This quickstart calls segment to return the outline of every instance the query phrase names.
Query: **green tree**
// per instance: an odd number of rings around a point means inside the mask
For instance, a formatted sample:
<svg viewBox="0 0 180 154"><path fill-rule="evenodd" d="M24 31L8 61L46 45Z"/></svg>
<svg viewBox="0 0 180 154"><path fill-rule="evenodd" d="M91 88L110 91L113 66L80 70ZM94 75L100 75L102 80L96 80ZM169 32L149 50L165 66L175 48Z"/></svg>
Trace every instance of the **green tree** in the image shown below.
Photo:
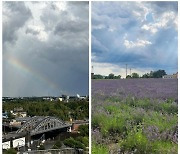
<svg viewBox="0 0 180 154"><path fill-rule="evenodd" d="M132 78L139 78L139 74L137 73L132 73Z"/></svg>
<svg viewBox="0 0 180 154"><path fill-rule="evenodd" d="M14 119L14 117L10 111L8 111L7 115L9 119Z"/></svg>
<svg viewBox="0 0 180 154"><path fill-rule="evenodd" d="M89 134L89 125L83 125L79 126L79 129L78 129L81 135L84 136L88 136Z"/></svg>
<svg viewBox="0 0 180 154"><path fill-rule="evenodd" d="M148 73L147 73L143 75L142 78L150 78L150 74Z"/></svg>
<svg viewBox="0 0 180 154"><path fill-rule="evenodd" d="M127 75L126 78L128 79L129 78L133 78L129 75Z"/></svg>
<svg viewBox="0 0 180 154"><path fill-rule="evenodd" d="M83 119L87 119L89 116L89 104L88 99L86 100L71 100L71 102L69 103L53 101L52 102L43 100L39 101L41 100L36 101L29 99L31 100L20 100L21 101L19 104L19 100L10 101L8 101L5 103L3 103L3 109L9 113L8 117L13 118L10 114L10 111L14 109L16 107L23 107L24 111L26 111L29 117L30 116L50 116L54 116L63 120L69 120L69 111L71 114L72 119L78 120ZM47 108L48 106L48 110Z"/></svg>
<svg viewBox="0 0 180 154"><path fill-rule="evenodd" d="M153 78L162 78L162 76L167 75L165 71L166 70L160 70L153 72Z"/></svg>
<svg viewBox="0 0 180 154"><path fill-rule="evenodd" d="M114 76L114 79L121 79L121 75L117 75L119 76Z"/></svg>
<svg viewBox="0 0 180 154"><path fill-rule="evenodd" d="M11 148L11 149L6 150L5 153L6 154L16 154L18 152L16 150Z"/></svg>
<svg viewBox="0 0 180 154"><path fill-rule="evenodd" d="M58 141L56 141L53 147L53 149L60 149L62 145L62 143L59 139Z"/></svg>
<svg viewBox="0 0 180 154"><path fill-rule="evenodd" d="M94 74L93 79L103 79L103 76L98 74L96 75L95 76Z"/></svg>
<svg viewBox="0 0 180 154"><path fill-rule="evenodd" d="M111 73L108 75L108 79L114 79L114 75L115 74Z"/></svg>
<svg viewBox="0 0 180 154"><path fill-rule="evenodd" d="M150 76L149 74L150 78L153 78L153 71L150 71Z"/></svg>
<svg viewBox="0 0 180 154"><path fill-rule="evenodd" d="M76 148L85 149L86 147L84 144L79 141L74 139L75 138L70 137L70 138L64 140L64 145L74 148Z"/></svg>

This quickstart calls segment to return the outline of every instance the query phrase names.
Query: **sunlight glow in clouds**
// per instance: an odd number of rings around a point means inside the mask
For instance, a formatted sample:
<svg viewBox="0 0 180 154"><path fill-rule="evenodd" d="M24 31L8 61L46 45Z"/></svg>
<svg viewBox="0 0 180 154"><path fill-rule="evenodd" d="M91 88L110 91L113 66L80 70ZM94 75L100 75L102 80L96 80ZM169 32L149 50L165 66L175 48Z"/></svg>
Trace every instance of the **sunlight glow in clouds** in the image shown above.
<svg viewBox="0 0 180 154"><path fill-rule="evenodd" d="M168 74L176 73L178 66L178 2L126 2L122 1L120 2L92 2L92 65L94 65L94 73L99 74L98 70L99 71L104 70L103 74L113 73L117 73L123 76L125 69L125 65L128 64L128 69L132 68L134 70L138 71L142 74L152 70L153 71L160 69L164 69ZM108 64L109 68L106 68Z"/></svg>
<svg viewBox="0 0 180 154"><path fill-rule="evenodd" d="M147 45L153 44L151 42L144 40L140 40L138 38L136 42L125 40L124 41L124 45L128 48L141 47L145 47Z"/></svg>

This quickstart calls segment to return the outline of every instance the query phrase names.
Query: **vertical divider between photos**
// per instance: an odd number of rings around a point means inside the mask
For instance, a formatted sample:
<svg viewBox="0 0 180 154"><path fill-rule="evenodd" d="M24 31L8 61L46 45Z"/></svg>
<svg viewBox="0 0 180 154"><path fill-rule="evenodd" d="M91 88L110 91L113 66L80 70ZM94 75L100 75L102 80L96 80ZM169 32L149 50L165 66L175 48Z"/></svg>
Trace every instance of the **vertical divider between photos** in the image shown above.
<svg viewBox="0 0 180 154"><path fill-rule="evenodd" d="M89 154L91 154L91 1L89 1Z"/></svg>
<svg viewBox="0 0 180 154"><path fill-rule="evenodd" d="M0 59L0 63L1 61L0 66L0 73L1 71L0 76L0 99L1 99L0 103L1 101L0 105L1 103L0 108L0 123L2 126L2 56L3 52L1 51L3 51L2 42L2 3L4 2L0 1L0 11L1 9L0 18L1 23L0 26L0 35L1 33L0 42L0 52L1 50ZM1 140L0 141L0 147L2 150L2 127L0 127L0 133L1 131L0 136Z"/></svg>
<svg viewBox="0 0 180 154"><path fill-rule="evenodd" d="M180 37L179 38L180 34L179 29L178 30L178 101L180 98L180 93L179 89L180 85L179 79L180 65L179 57L180 57L179 47L180 41L179 39ZM178 153L180 153L180 146L179 142L180 144L180 139L179 135L180 129L179 125L180 123L180 118L179 114L180 110L180 106L178 103ZM179 9L180 7L180 3L178 0L178 28L179 28L179 24L180 22L179 21L180 13Z"/></svg>

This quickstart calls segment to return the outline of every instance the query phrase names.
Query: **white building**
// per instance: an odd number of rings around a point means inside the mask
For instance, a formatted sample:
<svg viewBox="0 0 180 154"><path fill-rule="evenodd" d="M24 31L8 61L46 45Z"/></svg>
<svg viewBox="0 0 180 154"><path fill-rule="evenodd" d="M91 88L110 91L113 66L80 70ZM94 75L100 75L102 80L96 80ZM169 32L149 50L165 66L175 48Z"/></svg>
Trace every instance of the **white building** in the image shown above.
<svg viewBox="0 0 180 154"><path fill-rule="evenodd" d="M168 79L177 79L178 77L178 73L176 73L172 75L165 75L161 78Z"/></svg>

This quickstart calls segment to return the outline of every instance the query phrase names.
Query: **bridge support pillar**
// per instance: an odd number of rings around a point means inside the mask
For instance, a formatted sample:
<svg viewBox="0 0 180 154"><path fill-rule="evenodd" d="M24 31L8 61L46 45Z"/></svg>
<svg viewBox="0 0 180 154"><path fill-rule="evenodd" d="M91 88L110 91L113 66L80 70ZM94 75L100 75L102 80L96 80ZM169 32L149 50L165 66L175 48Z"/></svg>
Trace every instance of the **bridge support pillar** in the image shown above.
<svg viewBox="0 0 180 154"><path fill-rule="evenodd" d="M13 138L11 136L10 141L10 148L13 148Z"/></svg>
<svg viewBox="0 0 180 154"><path fill-rule="evenodd" d="M25 145L27 149L30 149L31 147L31 136L29 131L27 131L25 138Z"/></svg>

